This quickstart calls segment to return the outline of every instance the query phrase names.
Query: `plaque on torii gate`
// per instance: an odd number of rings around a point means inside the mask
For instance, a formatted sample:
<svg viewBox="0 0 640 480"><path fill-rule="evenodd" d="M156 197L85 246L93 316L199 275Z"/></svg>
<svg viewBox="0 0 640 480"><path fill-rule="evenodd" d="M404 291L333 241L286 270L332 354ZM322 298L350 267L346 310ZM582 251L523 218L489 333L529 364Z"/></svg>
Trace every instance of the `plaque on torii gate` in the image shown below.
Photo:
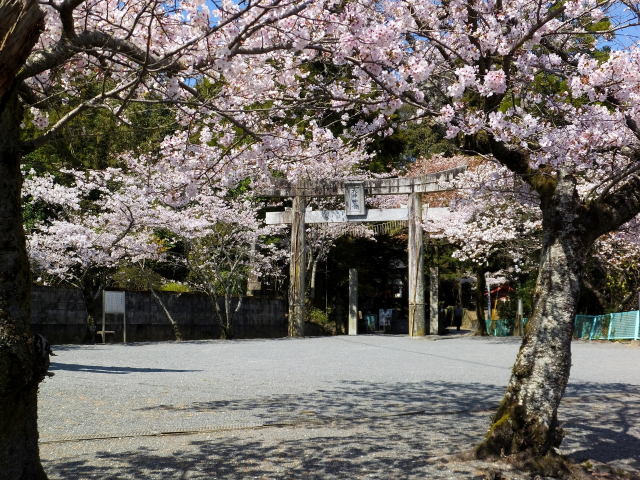
<svg viewBox="0 0 640 480"><path fill-rule="evenodd" d="M388 179L303 181L293 184L281 179L274 180L273 187L259 191L260 196L271 197L293 197L292 209L284 212L267 212L265 220L267 224L291 224L290 278L289 297L289 336L303 336L305 310L305 223L375 222L398 220L406 220L408 224L408 282L409 334L413 336L425 336L426 330L424 292L424 256L422 226L424 215L421 194L451 190L450 181L467 168L463 166L414 178L394 178ZM390 209L365 209L365 195L393 195L408 194L408 208ZM323 197L345 195L345 211L306 211L307 197ZM438 334L437 314L429 323L429 334ZM427 209L426 217L442 215L445 209Z"/></svg>
<svg viewBox="0 0 640 480"><path fill-rule="evenodd" d="M345 182L344 190L345 202L345 216L350 217L365 215L366 211L364 187L364 182Z"/></svg>

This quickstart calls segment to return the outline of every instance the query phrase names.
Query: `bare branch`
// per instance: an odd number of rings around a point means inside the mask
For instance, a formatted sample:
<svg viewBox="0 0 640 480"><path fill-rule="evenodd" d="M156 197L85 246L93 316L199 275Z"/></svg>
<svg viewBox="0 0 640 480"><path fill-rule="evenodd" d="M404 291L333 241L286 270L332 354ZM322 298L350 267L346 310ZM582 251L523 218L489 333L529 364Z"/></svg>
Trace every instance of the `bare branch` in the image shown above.
<svg viewBox="0 0 640 480"><path fill-rule="evenodd" d="M159 58L147 54L146 50L141 49L132 43L109 35L99 31L86 31L71 39L61 39L53 49L35 52L27 62L25 66L17 77L21 80L32 77L47 70L63 64L79 52L99 49L122 55L140 65L148 64L148 70L162 70L170 73L179 71L181 66L172 59L167 57Z"/></svg>
<svg viewBox="0 0 640 480"><path fill-rule="evenodd" d="M62 117L46 132L38 137L23 145L23 152L29 152L45 143L58 133L67 123L84 111L89 108L102 106L98 103L107 98L115 97L121 92L133 86L138 82L137 78L132 81L106 92L101 93L82 103L70 111Z"/></svg>

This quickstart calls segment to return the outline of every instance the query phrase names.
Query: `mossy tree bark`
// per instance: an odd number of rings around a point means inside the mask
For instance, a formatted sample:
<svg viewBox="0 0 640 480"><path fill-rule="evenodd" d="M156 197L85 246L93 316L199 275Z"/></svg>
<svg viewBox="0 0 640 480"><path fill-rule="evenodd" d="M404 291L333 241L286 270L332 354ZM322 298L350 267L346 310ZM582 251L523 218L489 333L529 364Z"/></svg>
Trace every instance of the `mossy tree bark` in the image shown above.
<svg viewBox="0 0 640 480"><path fill-rule="evenodd" d="M523 458L535 459L546 456L561 442L562 434L558 426L557 411L569 378L573 324L581 287L581 276L588 251L597 238L620 227L640 213L640 177L635 169L629 169L623 174L607 179L586 198L579 198L576 181L570 172L571 166L554 168L544 165L532 167L528 153L510 148L490 136L482 134L465 138L473 150L489 154L520 178L539 195L543 230L543 244L532 311L505 395L484 440L476 449L477 456L482 457L516 454ZM640 130L634 122L628 121L628 125L635 135L640 137ZM630 160L640 163L640 151L630 152Z"/></svg>
<svg viewBox="0 0 640 480"><path fill-rule="evenodd" d="M39 459L37 421L37 396L38 386L46 373L46 367L35 350L30 328L30 315L31 281L22 223L20 155L18 144L19 124L22 117L17 97L14 93L10 93L1 100L0 109L0 196L0 464L0 480L37 480L46 478Z"/></svg>
<svg viewBox="0 0 640 480"><path fill-rule="evenodd" d="M524 336L505 395L484 441L476 450L480 457L516 454L540 458L553 451L562 441L562 433L558 426L557 411L569 378L571 362L571 345L573 326L581 285L581 275L587 252L597 237L587 210L578 198L575 179L569 175L559 175L553 193L542 199L543 225L543 245L535 292L533 313L526 327Z"/></svg>
<svg viewBox="0 0 640 480"><path fill-rule="evenodd" d="M22 109L18 98L15 77L36 42L42 28L43 16L35 0L0 0L0 288L0 480L37 480L46 479L39 457L37 421L37 397L38 385L45 376L48 362L36 350L30 328L30 318L31 282L22 221L21 188L22 181L20 167L21 154L20 137L20 124L22 120Z"/></svg>

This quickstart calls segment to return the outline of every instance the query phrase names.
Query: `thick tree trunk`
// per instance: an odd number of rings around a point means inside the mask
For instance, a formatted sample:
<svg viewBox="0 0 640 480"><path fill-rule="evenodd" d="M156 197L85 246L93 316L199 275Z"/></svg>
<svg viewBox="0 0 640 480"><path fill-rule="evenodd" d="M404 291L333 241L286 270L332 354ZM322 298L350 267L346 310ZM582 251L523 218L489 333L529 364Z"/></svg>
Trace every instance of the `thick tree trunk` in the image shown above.
<svg viewBox="0 0 640 480"><path fill-rule="evenodd" d="M39 459L37 421L37 397L38 385L46 373L47 365L35 350L30 328L30 274L22 223L20 153L18 143L21 111L16 94L9 93L0 99L0 179L0 480L37 480L46 478Z"/></svg>
<svg viewBox="0 0 640 480"><path fill-rule="evenodd" d="M538 458L552 452L562 441L562 433L558 426L557 411L568 381L571 362L571 345L573 325L580 289L580 277L589 245L593 241L586 229L586 223L580 215L580 206L575 189L575 183L571 177L560 177L554 195L544 201L542 206L544 237L541 261L537 279L533 313L526 327L524 338L514 366L507 391L484 441L477 449L478 456L518 454L525 457Z"/></svg>
<svg viewBox="0 0 640 480"><path fill-rule="evenodd" d="M0 0L0 99L7 96L14 87L15 76L26 60L38 38L43 27L44 16L36 0Z"/></svg>

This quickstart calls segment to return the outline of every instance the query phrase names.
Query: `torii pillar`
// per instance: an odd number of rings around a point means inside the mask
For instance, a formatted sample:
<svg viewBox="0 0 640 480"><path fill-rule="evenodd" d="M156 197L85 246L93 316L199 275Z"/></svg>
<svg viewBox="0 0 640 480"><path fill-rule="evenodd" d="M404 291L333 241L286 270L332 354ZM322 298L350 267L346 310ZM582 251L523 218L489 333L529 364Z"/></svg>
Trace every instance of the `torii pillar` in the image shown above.
<svg viewBox="0 0 640 480"><path fill-rule="evenodd" d="M463 166L414 178L373 179L350 181L343 179L310 182L304 181L294 185L284 179L274 180L272 186L262 190L259 194L263 196L280 198L293 197L292 212L267 212L266 219L267 224L292 224L290 262L289 315L289 325L288 332L290 336L304 336L305 302L305 223L371 222L408 220L409 232L408 256L409 260L409 336L422 336L426 334L424 291L424 260L422 218L422 194L427 193L451 190L450 180L467 168ZM306 212L306 197L334 197L345 193L352 184L361 184L362 198L358 197L358 208L364 207L364 191L371 195L392 195L409 194L409 209L363 209L360 213L348 212L353 205L348 202L345 211L330 211ZM437 332L437 315L431 321L431 333Z"/></svg>
<svg viewBox="0 0 640 480"><path fill-rule="evenodd" d="M306 200L299 190L293 198L291 214L291 231L290 264L289 307L288 335L291 337L300 337L304 335L305 304L305 282L306 264L305 257L305 220Z"/></svg>
<svg viewBox="0 0 640 480"><path fill-rule="evenodd" d="M424 256L423 239L422 216L422 193L409 193L408 210L408 299L409 317L408 319L410 336L424 336L426 332L425 319L424 284Z"/></svg>

